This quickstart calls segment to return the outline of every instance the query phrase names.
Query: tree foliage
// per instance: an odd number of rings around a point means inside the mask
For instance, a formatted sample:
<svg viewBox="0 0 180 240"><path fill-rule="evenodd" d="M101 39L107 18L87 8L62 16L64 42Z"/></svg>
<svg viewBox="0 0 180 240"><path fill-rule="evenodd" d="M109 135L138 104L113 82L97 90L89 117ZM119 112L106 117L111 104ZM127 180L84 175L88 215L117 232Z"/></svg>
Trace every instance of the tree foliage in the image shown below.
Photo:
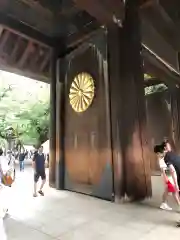
<svg viewBox="0 0 180 240"><path fill-rule="evenodd" d="M10 73L0 72L0 142L4 144L4 139L6 139L6 133L5 129L10 126L14 128L17 139L25 144L35 144L44 142L48 139L49 129L49 85L44 83L39 82L19 76Z"/></svg>
<svg viewBox="0 0 180 240"><path fill-rule="evenodd" d="M31 110L25 110L19 114L16 115L17 118L21 119L21 121L25 123L21 124L20 128L18 132L21 132L21 138L24 138L24 140L29 138L32 139L36 139L37 144L38 143L42 143L44 142L48 139L49 133L49 105L41 102L40 102L35 105L31 106L29 106Z"/></svg>
<svg viewBox="0 0 180 240"><path fill-rule="evenodd" d="M150 86L145 88L145 95L154 94L152 93L162 92L166 90L167 88L167 86L163 84L158 84L156 85Z"/></svg>

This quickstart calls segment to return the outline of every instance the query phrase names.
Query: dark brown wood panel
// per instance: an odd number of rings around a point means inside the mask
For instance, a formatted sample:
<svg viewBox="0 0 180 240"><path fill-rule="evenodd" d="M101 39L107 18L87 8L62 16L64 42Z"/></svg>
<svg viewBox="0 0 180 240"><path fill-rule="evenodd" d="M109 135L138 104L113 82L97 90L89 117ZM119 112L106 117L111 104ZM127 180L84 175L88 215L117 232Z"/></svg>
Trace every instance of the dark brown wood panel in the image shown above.
<svg viewBox="0 0 180 240"><path fill-rule="evenodd" d="M170 99L171 105L171 110L172 128L172 143L174 143L174 149L178 155L179 153L180 155L180 90L178 84L177 86L171 89Z"/></svg>
<svg viewBox="0 0 180 240"><path fill-rule="evenodd" d="M126 0L125 15L125 20L123 26L122 35L120 38L122 42L122 47L120 55L121 56L120 67L121 72L119 93L121 98L120 105L121 120L120 125L122 154L124 165L124 180L125 192L128 196L130 198L138 200L146 197L151 196L151 189L150 166L149 151L147 139L146 118L144 92L144 88L143 67L141 53L141 39L140 22L138 10L138 1Z"/></svg>
<svg viewBox="0 0 180 240"><path fill-rule="evenodd" d="M106 38L102 31L100 30L95 37L69 55L66 59L66 71L65 94L65 176L65 189L79 192L111 200L113 195L113 182L112 161L110 127L109 98L108 93L109 91L107 75L106 57ZM93 77L95 86L95 96L91 105L87 110L81 113L75 112L69 102L69 93L72 82L77 74L82 72L85 72L89 74Z"/></svg>
<svg viewBox="0 0 180 240"><path fill-rule="evenodd" d="M163 91L165 92L160 92L152 94L146 96L146 108L148 128L149 141L151 150L151 169L152 173L153 173L159 170L159 166L155 155L153 152L153 149L155 144L159 144L163 141L164 137L167 137L172 143L173 141L172 129L171 108L171 99L170 92L168 91Z"/></svg>
<svg viewBox="0 0 180 240"><path fill-rule="evenodd" d="M56 73L57 53L59 51L51 51L51 73L50 92L50 139L50 156L49 175L49 183L51 187L55 187L56 179L56 103L57 105L56 98L56 93L57 77Z"/></svg>
<svg viewBox="0 0 180 240"><path fill-rule="evenodd" d="M115 200L118 202L125 193L125 188L124 179L125 175L124 166L124 160L122 155L121 142L121 134L120 127L122 118L121 111L121 89L120 64L120 56L121 50L120 50L122 42L121 36L122 36L121 32L117 26L111 25L108 29L108 43L109 59L108 63L109 69L109 82L110 88L111 116L112 139L113 162L114 172L114 180Z"/></svg>

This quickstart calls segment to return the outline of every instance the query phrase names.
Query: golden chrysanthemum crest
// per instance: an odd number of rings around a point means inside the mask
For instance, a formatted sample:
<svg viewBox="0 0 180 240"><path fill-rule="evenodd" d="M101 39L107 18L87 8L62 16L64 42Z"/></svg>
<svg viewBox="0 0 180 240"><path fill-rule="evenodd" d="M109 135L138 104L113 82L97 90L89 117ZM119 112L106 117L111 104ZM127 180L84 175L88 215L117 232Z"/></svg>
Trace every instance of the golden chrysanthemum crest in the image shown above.
<svg viewBox="0 0 180 240"><path fill-rule="evenodd" d="M82 72L75 76L75 77L71 85L69 95L69 99L71 106L73 109L75 111L80 113L86 111L92 103L93 99L94 99L95 91L94 81L91 75L85 72Z"/></svg>

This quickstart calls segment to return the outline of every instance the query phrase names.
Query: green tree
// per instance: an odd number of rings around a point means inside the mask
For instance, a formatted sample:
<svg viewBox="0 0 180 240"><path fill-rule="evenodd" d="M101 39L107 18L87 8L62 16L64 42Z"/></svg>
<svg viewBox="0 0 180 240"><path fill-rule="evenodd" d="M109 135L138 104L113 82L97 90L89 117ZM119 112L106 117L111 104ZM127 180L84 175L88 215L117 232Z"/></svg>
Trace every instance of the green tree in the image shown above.
<svg viewBox="0 0 180 240"><path fill-rule="evenodd" d="M14 128L17 138L17 146L20 142L26 144L32 144L41 143L48 139L49 125L49 85L47 84L12 74L0 71L0 142L6 140L6 133L5 129L9 126L11 126Z"/></svg>
<svg viewBox="0 0 180 240"><path fill-rule="evenodd" d="M20 128L22 132L21 138L23 139L27 139L27 135L30 137L28 138L35 139L36 144L41 144L47 140L49 136L49 112L50 114L49 108L49 104L48 102L44 103L45 102L40 102L35 105L31 106L29 110L26 110L15 116L17 117L27 123L25 124L23 124Z"/></svg>
<svg viewBox="0 0 180 240"><path fill-rule="evenodd" d="M5 130L7 127L6 117L5 113L1 113L3 114L0 114L0 138L2 139L6 139L6 135ZM0 104L2 103L3 99L9 96L10 92L12 92L12 88L11 85L7 85L9 86L0 86Z"/></svg>

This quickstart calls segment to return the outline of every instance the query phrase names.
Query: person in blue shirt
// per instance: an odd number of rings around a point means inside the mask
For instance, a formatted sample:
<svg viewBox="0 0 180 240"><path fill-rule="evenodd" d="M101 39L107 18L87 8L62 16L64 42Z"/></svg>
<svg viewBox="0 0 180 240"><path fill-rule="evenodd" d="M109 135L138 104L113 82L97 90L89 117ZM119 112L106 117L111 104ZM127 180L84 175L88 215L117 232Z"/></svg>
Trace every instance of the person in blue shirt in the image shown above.
<svg viewBox="0 0 180 240"><path fill-rule="evenodd" d="M19 155L19 159L20 171L24 171L24 162L27 155L27 153L23 150L25 149L22 149L20 154Z"/></svg>
<svg viewBox="0 0 180 240"><path fill-rule="evenodd" d="M45 165L45 156L43 152L43 146L40 146L37 152L36 150L33 156L33 160L32 158L33 163L32 163L34 171L34 192L33 196L36 197L38 196L37 193L37 184L40 177L41 177L42 181L42 183L39 191L38 192L41 196L44 196L43 188L45 184L46 180Z"/></svg>

